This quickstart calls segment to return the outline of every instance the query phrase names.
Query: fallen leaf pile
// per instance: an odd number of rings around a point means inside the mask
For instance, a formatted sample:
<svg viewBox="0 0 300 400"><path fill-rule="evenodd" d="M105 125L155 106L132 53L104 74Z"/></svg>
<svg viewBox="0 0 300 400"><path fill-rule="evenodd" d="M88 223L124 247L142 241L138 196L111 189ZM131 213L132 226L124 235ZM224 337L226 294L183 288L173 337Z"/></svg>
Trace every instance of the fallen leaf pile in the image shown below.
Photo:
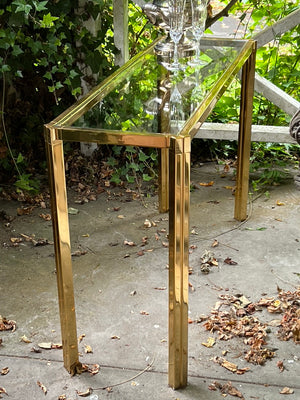
<svg viewBox="0 0 300 400"><path fill-rule="evenodd" d="M212 314L204 324L206 330L213 332L217 332L219 340L228 340L236 337L240 337L244 338L244 343L250 346L250 348L245 357L251 363L263 365L267 358L273 357L275 353L268 353L263 347L266 343L266 325L261 323L257 318L247 315L240 317L237 314L238 310L232 309L229 311L212 310Z"/></svg>
<svg viewBox="0 0 300 400"><path fill-rule="evenodd" d="M279 328L277 335L280 340L288 340L293 339L295 343L300 343L300 288L293 292L289 291L286 292L278 288L278 297L261 298L257 303L250 302L244 295L237 295L235 296L227 294L218 296L222 300L217 302L209 317L205 319L204 326L210 333L217 333L219 340L229 340L233 338L243 338L243 343L249 347L244 356L245 360L253 364L260 365L264 365L268 359L272 359L275 355L275 350L267 348L267 336L268 326L278 326ZM258 318L253 315L256 311L261 311L265 306L269 313L279 313L283 314L282 319L276 320L276 324L269 323L262 323ZM239 369L236 365L220 357L214 357L214 361L230 371L238 374L242 374L248 371L248 368ZM214 346L214 338L209 338L208 343L201 343L208 348ZM281 371L284 369L283 364L277 364Z"/></svg>
<svg viewBox="0 0 300 400"><path fill-rule="evenodd" d="M282 303L282 308L284 312L278 333L279 338L285 341L291 339L293 339L295 343L300 343L300 287L294 292L284 292L283 290L279 290L279 294L278 295L279 299Z"/></svg>
<svg viewBox="0 0 300 400"><path fill-rule="evenodd" d="M91 157L85 157L79 150L72 151L70 154L66 155L66 180L68 185L77 192L77 196L76 203L81 204L96 200L98 195L105 192L108 195L109 199L114 197L113 189L117 186L121 191L119 193L121 200L128 201L136 200L141 198L140 194L140 190L132 190L124 185L128 186L128 182L121 182L117 184L112 178L116 170L106 161L107 155L103 155L100 147L94 151ZM119 156L122 159L122 153L118 156L115 153L114 158L118 161ZM149 191L149 184L145 190Z"/></svg>

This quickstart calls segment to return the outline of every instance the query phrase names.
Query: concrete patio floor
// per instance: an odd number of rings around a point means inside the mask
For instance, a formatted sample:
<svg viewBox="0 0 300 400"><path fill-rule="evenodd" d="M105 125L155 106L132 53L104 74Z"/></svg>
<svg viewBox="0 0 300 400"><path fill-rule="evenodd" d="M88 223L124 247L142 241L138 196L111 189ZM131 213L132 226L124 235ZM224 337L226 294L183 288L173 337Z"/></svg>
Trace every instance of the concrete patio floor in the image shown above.
<svg viewBox="0 0 300 400"><path fill-rule="evenodd" d="M0 210L15 218L9 225L1 219L0 277L0 315L16 322L16 331L0 331L0 372L7 366L10 372L0 376L0 388L5 388L9 399L41 399L45 396L37 381L47 387L47 399L80 399L79 393L93 387L93 394L85 398L133 399L180 400L196 399L211 400L224 398L220 390L210 390L209 386L215 381L223 385L229 381L246 399L275 400L283 398L300 399L300 347L293 340L280 341L277 336L278 326L268 325L267 347L275 350L276 356L261 366L248 363L244 357L247 349L242 337L225 341L219 339L217 333L205 331L204 323L197 322L204 315L208 316L221 297L243 295L252 302L257 302L263 297L277 296L277 286L286 291L295 291L300 285L300 192L296 190L292 179L288 179L283 185L271 187L269 196L260 196L249 204L249 219L241 224L233 219L234 198L229 187L234 185L231 173L222 178L222 169L211 163L192 169L192 180L196 187L191 193L190 242L191 246L190 263L191 268L189 302L189 375L187 388L175 391L168 387L167 373L168 359L168 250L167 246L168 214L158 214L157 197L145 198L145 204L138 200L129 201L130 193L101 194L96 201L81 205L70 200L70 206L79 210L78 214L70 216L72 251L82 255L73 257L73 266L78 336L85 335L79 345L81 362L91 365L100 364L100 371L93 376L87 373L71 378L63 366L61 349L42 350L39 354L30 350L42 343L57 343L61 342L53 245L34 246L32 242L24 240L14 248L9 238L29 237L53 239L51 221L46 221L38 216L49 211L35 208L30 215L16 216L17 202L0 200ZM209 267L209 274L201 273L201 257L206 250L213 252L219 266ZM216 357L223 357L242 368L250 367L249 371L240 375L226 369L216 362ZM281 318L282 314L270 314L265 309L254 314L263 324ZM211 349L202 345L212 336L217 341ZM284 387L292 388L293 394L287 395L279 394ZM284 370L280 372L277 362L283 360ZM223 262L229 258L237 263L232 265ZM212 187L198 185L213 181ZM145 227L145 219L150 221L152 227ZM85 353L87 346L91 347L92 353ZM211 247L216 238L219 246ZM31 343L20 340L24 335ZM133 242L135 246L123 243Z"/></svg>

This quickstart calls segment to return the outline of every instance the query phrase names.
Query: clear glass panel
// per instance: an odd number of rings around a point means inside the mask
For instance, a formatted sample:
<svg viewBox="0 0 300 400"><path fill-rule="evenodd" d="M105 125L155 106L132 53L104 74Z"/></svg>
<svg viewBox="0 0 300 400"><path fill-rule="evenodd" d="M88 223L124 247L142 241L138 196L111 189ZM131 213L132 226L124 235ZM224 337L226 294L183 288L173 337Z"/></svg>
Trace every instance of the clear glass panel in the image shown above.
<svg viewBox="0 0 300 400"><path fill-rule="evenodd" d="M97 104L72 125L73 126L125 131L157 133L168 133L177 134L183 125L204 100L211 89L218 84L219 79L227 68L238 56L246 41L237 41L203 38L201 42L201 65L192 66L189 62L194 56L187 51L179 52L182 68L178 71L169 71L168 66L171 58L169 53L162 54L158 45L159 51L146 55L143 62L137 67L126 75L119 85L108 94Z"/></svg>

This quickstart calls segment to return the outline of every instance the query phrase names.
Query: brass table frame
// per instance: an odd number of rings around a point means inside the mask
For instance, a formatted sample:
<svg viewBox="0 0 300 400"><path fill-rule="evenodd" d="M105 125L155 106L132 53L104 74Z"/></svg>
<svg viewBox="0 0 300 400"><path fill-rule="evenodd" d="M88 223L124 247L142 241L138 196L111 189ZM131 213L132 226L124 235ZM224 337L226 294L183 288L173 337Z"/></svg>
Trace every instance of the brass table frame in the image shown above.
<svg viewBox="0 0 300 400"><path fill-rule="evenodd" d="M249 162L251 138L252 104L253 99L256 43L252 41L243 41L243 46L239 54L226 70L195 113L187 121L178 135L128 132L87 128L72 127L73 122L96 104L120 82L127 73L142 63L146 55L153 51L154 44L136 56L53 121L45 126L45 137L50 186L52 217L56 263L59 305L63 348L64 366L71 374L80 373L81 367L78 356L78 350L70 241L63 147L64 141L93 142L101 144L128 145L157 148L161 149L160 198L160 211L169 211L169 366L168 373L170 386L174 389L187 386L188 348L188 269L189 235L190 171L190 152L192 139L238 71L242 70L237 174L234 217L240 221L246 219L248 190ZM218 39L220 41L234 43L234 40Z"/></svg>

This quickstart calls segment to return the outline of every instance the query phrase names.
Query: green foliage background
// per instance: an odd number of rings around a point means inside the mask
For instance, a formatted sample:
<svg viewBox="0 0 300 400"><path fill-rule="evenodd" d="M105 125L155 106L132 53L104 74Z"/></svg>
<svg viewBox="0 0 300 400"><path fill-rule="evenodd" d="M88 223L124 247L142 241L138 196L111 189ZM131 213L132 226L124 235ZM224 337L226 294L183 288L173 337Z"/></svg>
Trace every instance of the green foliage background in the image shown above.
<svg viewBox="0 0 300 400"><path fill-rule="evenodd" d="M82 92L82 86L92 87L107 76L115 69L114 58L116 51L113 41L113 21L112 0L86 0L83 7L79 7L79 0L16 0L12 1L0 0L0 89L2 94L0 116L0 182L15 182L22 189L35 188L35 182L30 178L38 172L43 172L45 167L44 146L42 134L43 124L51 120L74 102ZM257 52L257 72L268 79L299 100L300 25ZM275 22L299 7L296 1L256 0L244 0L236 3L231 13L240 18L240 29L244 29L245 37L250 37L259 30ZM130 0L129 5L129 23L130 55L132 56L153 39L156 33L136 6ZM285 125L289 122L289 117L266 100L259 96L254 101L254 123ZM238 119L238 88L233 86L232 92L222 98L213 112L212 120L221 122L234 121ZM230 147L226 144L222 147L210 144L211 149L223 154L230 153ZM86 27L90 18L96 19L97 29L94 35ZM228 0L221 0L223 4L228 4Z"/></svg>

